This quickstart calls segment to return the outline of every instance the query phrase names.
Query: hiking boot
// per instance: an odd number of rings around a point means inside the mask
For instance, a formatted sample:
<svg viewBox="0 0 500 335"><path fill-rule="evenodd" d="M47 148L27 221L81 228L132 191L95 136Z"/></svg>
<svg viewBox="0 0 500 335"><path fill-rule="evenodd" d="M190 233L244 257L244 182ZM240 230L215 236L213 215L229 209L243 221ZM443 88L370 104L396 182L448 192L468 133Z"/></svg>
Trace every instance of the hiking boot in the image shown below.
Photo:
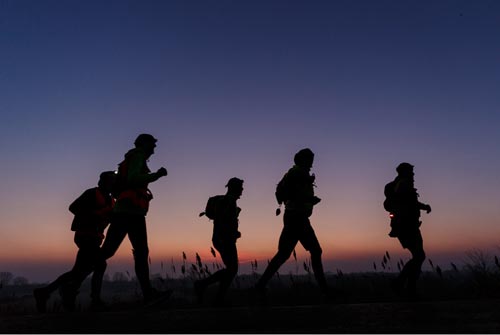
<svg viewBox="0 0 500 335"><path fill-rule="evenodd" d="M196 294L197 302L201 304L203 301L203 296L206 289L206 285L200 280L196 280L193 285L195 296Z"/></svg>
<svg viewBox="0 0 500 335"><path fill-rule="evenodd" d="M36 288L38 289L34 289L33 293L36 303L36 307L38 312L43 313L47 312L46 311L46 306L47 302L50 297L50 294L47 289L43 288Z"/></svg>

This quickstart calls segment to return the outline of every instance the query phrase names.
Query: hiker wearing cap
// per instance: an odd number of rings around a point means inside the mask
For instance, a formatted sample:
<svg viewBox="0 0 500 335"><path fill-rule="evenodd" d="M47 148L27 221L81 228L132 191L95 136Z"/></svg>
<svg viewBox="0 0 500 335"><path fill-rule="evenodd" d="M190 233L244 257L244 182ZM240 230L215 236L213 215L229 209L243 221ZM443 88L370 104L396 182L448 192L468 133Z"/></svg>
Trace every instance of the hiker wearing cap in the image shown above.
<svg viewBox="0 0 500 335"><path fill-rule="evenodd" d="M411 298L416 298L416 283L421 272L421 267L426 257L423 247L423 241L420 229L420 211L424 209L427 213L431 213L431 209L430 205L422 203L418 200L419 196L417 190L414 186L414 166L408 163L404 162L396 167L397 175L393 182L386 185L386 202L391 203L390 209L391 215L391 230L389 236L398 238L402 246L410 251L412 257L405 265L397 278L392 285L394 290L399 294L404 294Z"/></svg>
<svg viewBox="0 0 500 335"><path fill-rule="evenodd" d="M149 203L154 198L147 185L167 175L167 171L163 166L155 172L151 172L147 164L148 159L153 155L157 140L151 134L139 134L134 143L135 147L127 152L123 161L119 164L115 191L117 200L113 211L113 215L107 235L102 247L102 254L105 259L112 258L127 234L132 246L135 265L135 272L140 285L145 303L148 303L157 298L160 293L152 288L149 276L149 265L148 261L149 253L147 237L146 221L145 217L149 209Z"/></svg>
<svg viewBox="0 0 500 335"><path fill-rule="evenodd" d="M311 255L311 262L314 274L318 284L323 294L328 298L328 289L321 258L322 252L320 244L312 227L309 218L312 214L314 206L322 200L314 195L315 175L310 173L314 159L314 153L308 148L298 151L294 157L294 166L290 168L278 185L276 192L276 197L279 204L285 203L285 210L283 219L284 225L279 240L278 251L268 265L265 271L256 284L256 290L259 295L264 295L266 290L266 286L272 277L291 255L295 247L299 241L303 246ZM277 216L281 212L277 210Z"/></svg>
<svg viewBox="0 0 500 335"><path fill-rule="evenodd" d="M238 217L241 210L237 205L237 200L241 197L243 189L243 180L233 177L226 183L227 191L225 195L217 195L209 198L205 212L201 213L200 216L205 215L213 221L213 230L212 241L214 248L218 251L225 266L225 268L218 271L206 278L195 281L194 285L195 293L200 303L202 302L204 292L209 285L219 282L219 286L215 301L215 305L219 306L224 304L224 298L229 288L231 283L238 271L238 258L236 244L237 239L242 236L238 229Z"/></svg>

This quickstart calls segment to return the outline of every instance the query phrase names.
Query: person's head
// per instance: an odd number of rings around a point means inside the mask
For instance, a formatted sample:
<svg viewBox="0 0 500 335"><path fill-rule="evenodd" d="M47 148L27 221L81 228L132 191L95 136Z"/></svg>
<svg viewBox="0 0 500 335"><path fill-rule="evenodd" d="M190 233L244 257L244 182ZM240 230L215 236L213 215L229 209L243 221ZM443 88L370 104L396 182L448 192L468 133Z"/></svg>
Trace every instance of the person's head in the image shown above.
<svg viewBox="0 0 500 335"><path fill-rule="evenodd" d="M154 149L156 146L157 139L152 136L152 135L143 133L138 136L134 142L135 147L143 149L148 155L152 155L154 153Z"/></svg>
<svg viewBox="0 0 500 335"><path fill-rule="evenodd" d="M232 195L238 198L242 195L243 187L243 183L244 181L238 178L234 177L230 179L226 185L228 189L227 193Z"/></svg>
<svg viewBox="0 0 500 335"><path fill-rule="evenodd" d="M312 167L314 159L314 154L308 147L297 152L294 157L294 162L296 165L301 167L310 169Z"/></svg>
<svg viewBox="0 0 500 335"><path fill-rule="evenodd" d="M116 181L117 176L115 172L113 171L105 171L101 173L99 178L98 187L102 189L106 192L112 192L113 189Z"/></svg>
<svg viewBox="0 0 500 335"><path fill-rule="evenodd" d="M402 162L404 163L400 163L397 167L396 170L399 176L406 177L413 177L414 175L414 174L413 170L414 166L406 162Z"/></svg>

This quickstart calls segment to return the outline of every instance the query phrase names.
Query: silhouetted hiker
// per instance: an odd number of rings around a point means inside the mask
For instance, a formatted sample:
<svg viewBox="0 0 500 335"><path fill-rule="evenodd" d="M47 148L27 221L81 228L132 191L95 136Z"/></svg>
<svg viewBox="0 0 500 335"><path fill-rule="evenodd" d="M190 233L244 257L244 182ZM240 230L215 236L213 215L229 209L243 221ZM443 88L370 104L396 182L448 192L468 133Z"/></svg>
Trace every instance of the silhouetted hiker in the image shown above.
<svg viewBox="0 0 500 335"><path fill-rule="evenodd" d="M427 213L431 213L431 207L427 204L419 203L417 190L414 186L414 177L413 166L405 162L398 165L396 169L398 174L396 178L385 186L384 192L386 196L384 203L384 208L390 212L391 220L391 230L389 234L390 237L397 237L403 247L411 252L412 258L406 263L398 277L393 283L393 288L399 293L405 293L405 288L409 298L415 298L416 294L416 283L421 271L421 267L426 257L423 247L423 239L419 228L421 224L420 217L420 211L424 209Z"/></svg>
<svg viewBox="0 0 500 335"><path fill-rule="evenodd" d="M214 225L213 229L212 242L214 247L219 253L226 268L220 270L205 279L195 281L194 285L195 293L199 302L202 302L204 292L209 285L219 282L219 286L215 304L219 306L224 304L224 298L229 287L238 270L238 258L236 244L236 240L242 236L238 229L238 217L241 210L237 205L237 200L241 197L243 189L243 180L233 177L228 182L226 186L228 188L225 195L220 195L209 198L205 212L200 214L201 217L204 214L212 220Z"/></svg>
<svg viewBox="0 0 500 335"><path fill-rule="evenodd" d="M154 152L157 140L151 134L140 134L134 142L135 147L127 152L123 161L119 164L117 180L117 198L108 232L102 247L103 258L107 259L113 256L127 234L132 246L135 265L135 272L140 285L145 303L149 303L165 294L157 291L152 288L149 276L149 268L148 259L149 253L147 237L146 220L145 218L149 208L149 203L153 197L147 185L167 175L167 171L163 166L152 174L147 165L147 161Z"/></svg>
<svg viewBox="0 0 500 335"><path fill-rule="evenodd" d="M314 154L310 149L306 148L301 150L295 154L294 160L295 164L284 176L278 185L276 195L279 205L284 201L285 206L284 219L284 226L279 240L278 251L269 264L261 277L256 284L257 293L261 295L265 294L267 284L274 274L280 267L289 258L298 242L300 241L304 248L310 252L312 267L317 281L323 293L327 296L328 290L321 258L322 250L309 219L313 211L313 206L322 200L314 195L315 179L315 174L310 175L310 170L313 164Z"/></svg>
<svg viewBox="0 0 500 335"><path fill-rule="evenodd" d="M104 231L109 223L114 202L111 192L116 178L114 171L108 171L100 174L98 186L87 190L81 195L69 206L69 210L75 215L70 229L75 231L74 240L79 249L72 270L63 274L47 286L35 289L34 295L38 312L46 312L46 304L52 292L60 287L64 308L70 311L74 310L76 296L81 283L90 273L94 271L91 284L91 300L93 308L99 308L103 305L100 296L102 278L100 274L105 272L106 263L100 254L100 246L104 238Z"/></svg>

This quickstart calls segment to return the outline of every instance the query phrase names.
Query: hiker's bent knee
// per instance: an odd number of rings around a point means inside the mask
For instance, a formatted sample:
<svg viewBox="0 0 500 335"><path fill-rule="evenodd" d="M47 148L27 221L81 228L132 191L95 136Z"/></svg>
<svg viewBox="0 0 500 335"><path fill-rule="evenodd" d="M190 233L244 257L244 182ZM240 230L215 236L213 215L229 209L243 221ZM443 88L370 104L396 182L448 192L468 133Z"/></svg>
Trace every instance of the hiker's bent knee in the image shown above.
<svg viewBox="0 0 500 335"><path fill-rule="evenodd" d="M275 257L278 260L284 262L291 256L291 252L289 252L285 250L278 250L278 252Z"/></svg>
<svg viewBox="0 0 500 335"><path fill-rule="evenodd" d="M106 260L114 256L116 252L116 249L104 249L104 247L101 251L101 257Z"/></svg>

